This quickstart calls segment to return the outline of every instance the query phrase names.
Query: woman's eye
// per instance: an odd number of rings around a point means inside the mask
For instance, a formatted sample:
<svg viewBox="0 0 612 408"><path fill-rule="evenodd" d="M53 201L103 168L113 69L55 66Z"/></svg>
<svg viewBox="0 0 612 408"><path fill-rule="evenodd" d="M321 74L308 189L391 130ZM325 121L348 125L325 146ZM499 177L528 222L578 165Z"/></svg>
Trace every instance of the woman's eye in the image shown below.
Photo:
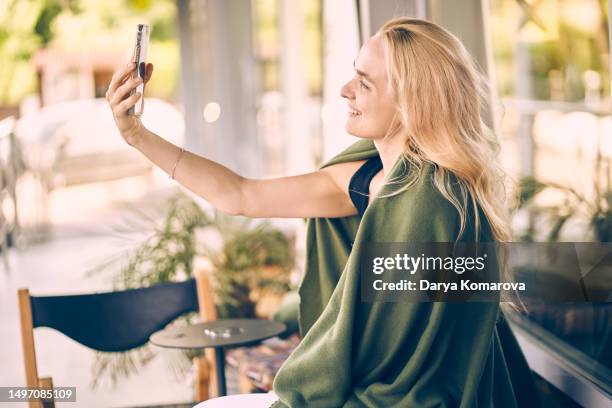
<svg viewBox="0 0 612 408"><path fill-rule="evenodd" d="M367 89L365 90L369 89L361 79L359 82L359 84L362 89Z"/></svg>

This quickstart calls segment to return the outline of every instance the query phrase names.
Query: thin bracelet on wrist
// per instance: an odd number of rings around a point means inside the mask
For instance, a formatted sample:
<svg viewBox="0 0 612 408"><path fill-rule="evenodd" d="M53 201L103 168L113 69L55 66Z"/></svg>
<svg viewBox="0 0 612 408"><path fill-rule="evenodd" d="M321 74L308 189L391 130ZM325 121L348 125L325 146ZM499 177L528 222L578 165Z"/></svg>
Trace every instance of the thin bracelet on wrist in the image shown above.
<svg viewBox="0 0 612 408"><path fill-rule="evenodd" d="M171 173L170 178L174 180L175 171L184 151L185 151L184 148L181 147L178 155L174 165Z"/></svg>

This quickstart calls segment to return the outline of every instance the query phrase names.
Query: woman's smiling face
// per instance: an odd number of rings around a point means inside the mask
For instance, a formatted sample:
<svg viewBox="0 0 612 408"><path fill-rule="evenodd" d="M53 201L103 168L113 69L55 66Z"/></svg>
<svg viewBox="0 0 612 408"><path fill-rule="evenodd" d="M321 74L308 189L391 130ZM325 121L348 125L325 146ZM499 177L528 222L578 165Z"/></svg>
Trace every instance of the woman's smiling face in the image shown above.
<svg viewBox="0 0 612 408"><path fill-rule="evenodd" d="M347 99L349 107L348 116L345 128L348 133L361 138L374 139L379 139L384 137L392 122L395 112L394 95L387 85L387 76L385 68L385 54L383 40L378 34L368 40L362 47L354 63L355 69L355 76L341 88L341 96Z"/></svg>

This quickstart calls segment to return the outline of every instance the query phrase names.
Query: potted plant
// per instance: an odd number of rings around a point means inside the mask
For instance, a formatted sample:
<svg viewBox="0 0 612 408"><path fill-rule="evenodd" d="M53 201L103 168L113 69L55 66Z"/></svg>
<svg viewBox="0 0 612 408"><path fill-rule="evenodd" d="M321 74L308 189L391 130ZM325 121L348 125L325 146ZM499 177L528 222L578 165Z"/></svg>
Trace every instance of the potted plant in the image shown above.
<svg viewBox="0 0 612 408"><path fill-rule="evenodd" d="M228 216L216 211L209 215L190 197L183 193L178 193L169 199L166 205L162 223L143 214L130 221L136 226L117 229L123 232L148 230L148 237L132 249L122 252L91 270L90 274L109 270L118 271L113 280L116 290L150 286L159 283L188 278L192 273L195 260L199 257L206 258L213 267L213 290L219 318L270 317L270 303L276 304L290 288L289 276L294 264L294 244L292 238L267 222L256 223L243 217ZM155 357L155 349L147 345L126 353L98 353L94 367L95 378L94 387L102 378L109 377L113 385L119 379L133 374ZM171 361L173 371L183 376L190 368L194 352L177 352L181 357ZM194 313L177 320L178 325L195 321Z"/></svg>

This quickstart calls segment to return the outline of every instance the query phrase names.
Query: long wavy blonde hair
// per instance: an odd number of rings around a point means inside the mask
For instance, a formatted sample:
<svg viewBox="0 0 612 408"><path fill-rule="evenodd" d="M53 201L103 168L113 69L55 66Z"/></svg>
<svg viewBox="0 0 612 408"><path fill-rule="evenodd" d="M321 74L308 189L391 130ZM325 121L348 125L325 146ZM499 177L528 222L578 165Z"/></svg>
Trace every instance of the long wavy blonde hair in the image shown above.
<svg viewBox="0 0 612 408"><path fill-rule="evenodd" d="M452 34L436 24L422 20L402 17L390 20L378 31L386 47L386 68L389 86L396 92L396 115L385 138L401 132L407 133L408 137L401 158L419 170L408 174L413 179L402 183L403 187L391 195L397 194L408 188L417 178L424 164L428 162L434 166L433 183L442 195L451 202L460 214L461 227L460 234L464 231L469 207L473 208L476 231L480 231L481 223L478 208L482 209L495 240L499 242L510 241L510 235L504 188L505 174L498 163L499 145L494 133L483 121L483 112L487 112L489 99L487 81L475 62L460 41ZM387 184L398 182L390 179Z"/></svg>

